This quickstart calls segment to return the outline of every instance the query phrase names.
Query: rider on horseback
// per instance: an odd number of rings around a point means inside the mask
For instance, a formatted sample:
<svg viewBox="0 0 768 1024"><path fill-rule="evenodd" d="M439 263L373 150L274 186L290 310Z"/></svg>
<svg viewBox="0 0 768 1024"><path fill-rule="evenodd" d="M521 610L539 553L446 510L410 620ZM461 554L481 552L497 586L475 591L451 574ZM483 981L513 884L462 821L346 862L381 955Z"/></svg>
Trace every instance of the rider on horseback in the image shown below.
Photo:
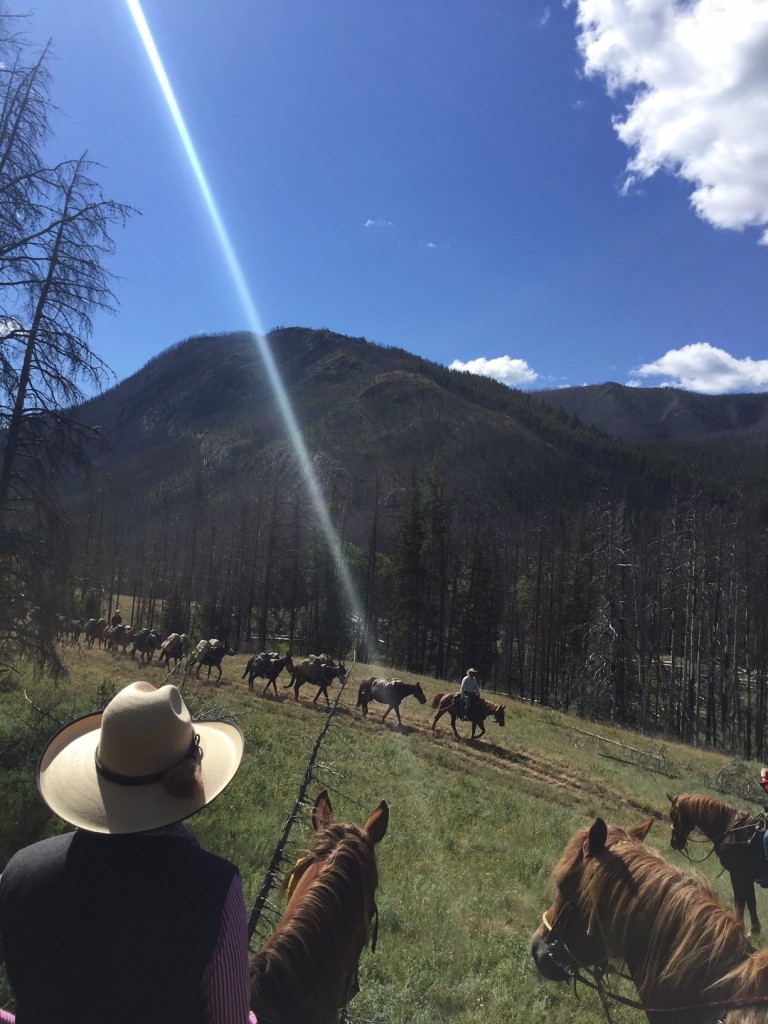
<svg viewBox="0 0 768 1024"><path fill-rule="evenodd" d="M460 688L460 696L462 700L462 711L461 716L462 720L466 721L470 719L470 714L473 703L479 698L479 686L476 676L476 669L470 667L462 680Z"/></svg>
<svg viewBox="0 0 768 1024"><path fill-rule="evenodd" d="M763 832L763 847L765 862L763 873L761 877L757 879L757 884L764 888L768 888L768 827ZM761 771L760 786L768 797L768 767L764 767ZM768 805L765 810L768 812Z"/></svg>

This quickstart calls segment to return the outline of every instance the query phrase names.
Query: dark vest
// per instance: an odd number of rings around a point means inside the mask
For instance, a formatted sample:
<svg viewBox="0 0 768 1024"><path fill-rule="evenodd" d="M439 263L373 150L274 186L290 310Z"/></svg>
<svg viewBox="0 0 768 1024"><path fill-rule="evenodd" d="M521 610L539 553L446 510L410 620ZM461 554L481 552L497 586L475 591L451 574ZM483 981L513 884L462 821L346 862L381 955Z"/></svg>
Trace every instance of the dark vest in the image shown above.
<svg viewBox="0 0 768 1024"><path fill-rule="evenodd" d="M216 943L224 901L236 869L234 865L200 849L191 837L107 836L77 831L42 841L17 853L3 871L0 886L0 930L5 948L8 976L17 1001L16 1024L196 1024L203 1021L201 978Z"/></svg>

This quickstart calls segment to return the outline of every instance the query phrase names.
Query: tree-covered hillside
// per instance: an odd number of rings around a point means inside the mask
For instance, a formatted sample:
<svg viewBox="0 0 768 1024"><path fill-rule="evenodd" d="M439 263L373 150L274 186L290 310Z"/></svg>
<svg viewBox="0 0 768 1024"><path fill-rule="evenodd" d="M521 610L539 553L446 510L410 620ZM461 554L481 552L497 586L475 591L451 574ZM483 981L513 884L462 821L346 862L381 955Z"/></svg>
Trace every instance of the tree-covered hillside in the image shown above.
<svg viewBox="0 0 768 1024"><path fill-rule="evenodd" d="M764 750L768 663L766 490L734 465L726 479L670 444L628 445L539 400L490 380L446 369L404 352L321 331L281 328L268 339L360 598L355 618L318 524L316 511L253 338L246 334L191 339L162 353L137 374L79 410L85 424L101 428L112 447L86 489L67 500L76 531L77 593L102 610L129 593L133 620L151 626L171 608L176 627L247 650L287 644L344 654L353 648L384 663L455 680L472 663L497 687L540 702L750 753ZM753 469L762 454L758 444L746 463Z"/></svg>

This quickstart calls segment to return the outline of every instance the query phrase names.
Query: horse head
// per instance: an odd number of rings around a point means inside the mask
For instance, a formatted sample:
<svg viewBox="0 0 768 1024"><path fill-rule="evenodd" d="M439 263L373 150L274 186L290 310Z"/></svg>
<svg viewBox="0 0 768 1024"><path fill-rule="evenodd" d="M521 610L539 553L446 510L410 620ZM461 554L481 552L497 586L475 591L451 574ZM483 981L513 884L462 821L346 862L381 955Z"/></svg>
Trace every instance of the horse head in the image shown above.
<svg viewBox="0 0 768 1024"><path fill-rule="evenodd" d="M505 726L505 705L498 705L494 711L493 714L495 721L501 726Z"/></svg>
<svg viewBox="0 0 768 1024"><path fill-rule="evenodd" d="M285 913L271 937L251 960L251 1004L259 1020L263 1018L279 1024L293 1024L301 1019L327 1023L338 1020L339 1009L356 990L357 965L363 948L370 940L376 911L375 896L378 880L375 848L387 831L389 812L385 800L370 814L364 827L334 821L328 792L323 790L317 798L311 815L315 837L310 851L297 862L285 883L288 895ZM324 971L313 970L312 962L322 956Z"/></svg>
<svg viewBox="0 0 768 1024"><path fill-rule="evenodd" d="M420 682L415 682L417 683L413 686L412 693L417 699L420 704L425 704L427 700L426 696L424 693Z"/></svg>
<svg viewBox="0 0 768 1024"><path fill-rule="evenodd" d="M673 796L667 793L667 797L670 802L669 815L671 823L671 837L670 842L671 848L677 851L681 851L686 848L688 837L695 826L693 822L689 820L685 812L685 803L680 800L679 796Z"/></svg>
<svg viewBox="0 0 768 1024"><path fill-rule="evenodd" d="M611 858L611 845L626 839L643 841L652 824L652 818L627 831L609 826L599 816L589 829L580 829L570 840L553 872L556 891L555 902L542 916L542 923L533 935L531 953L539 973L547 980L558 981L568 980L583 967L591 967L606 962L610 954L603 932L596 918L600 889L596 882L600 875L615 872L620 866L615 858Z"/></svg>

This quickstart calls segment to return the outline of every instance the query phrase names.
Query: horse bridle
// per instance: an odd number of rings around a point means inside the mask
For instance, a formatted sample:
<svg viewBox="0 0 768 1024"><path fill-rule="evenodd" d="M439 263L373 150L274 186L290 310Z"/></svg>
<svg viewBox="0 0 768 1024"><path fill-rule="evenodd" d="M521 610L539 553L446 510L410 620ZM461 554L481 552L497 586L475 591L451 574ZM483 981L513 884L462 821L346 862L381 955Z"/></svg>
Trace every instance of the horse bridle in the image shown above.
<svg viewBox="0 0 768 1024"><path fill-rule="evenodd" d="M546 945L550 950L550 954L555 963L570 977L575 979L583 969L594 969L593 965L585 963L572 949L563 935L575 909L574 900L568 899L562 905L553 923L550 924L546 911L542 914L542 922L547 931ZM587 937L592 937L591 927L587 927L586 931ZM605 961L601 962L600 969L602 969L602 963L607 963L607 956Z"/></svg>
<svg viewBox="0 0 768 1024"><path fill-rule="evenodd" d="M768 996L755 996L716 1001L677 1007L649 1007L639 1001L621 995L606 988L604 980L609 972L608 960L591 965L582 963L569 947L560 933L565 929L575 908L572 900L566 900L560 909L554 922L550 924L546 911L542 915L542 922L548 933L547 946L551 948L552 958L573 983L575 992L576 983L580 982L598 993L607 1021L611 1022L610 1007L611 1001L630 1008L656 1014L677 1014L699 1009L723 1010L717 1024L721 1024L728 1010L768 1005ZM615 972L618 977L630 980L623 972ZM583 972L591 974L593 978L585 977Z"/></svg>

